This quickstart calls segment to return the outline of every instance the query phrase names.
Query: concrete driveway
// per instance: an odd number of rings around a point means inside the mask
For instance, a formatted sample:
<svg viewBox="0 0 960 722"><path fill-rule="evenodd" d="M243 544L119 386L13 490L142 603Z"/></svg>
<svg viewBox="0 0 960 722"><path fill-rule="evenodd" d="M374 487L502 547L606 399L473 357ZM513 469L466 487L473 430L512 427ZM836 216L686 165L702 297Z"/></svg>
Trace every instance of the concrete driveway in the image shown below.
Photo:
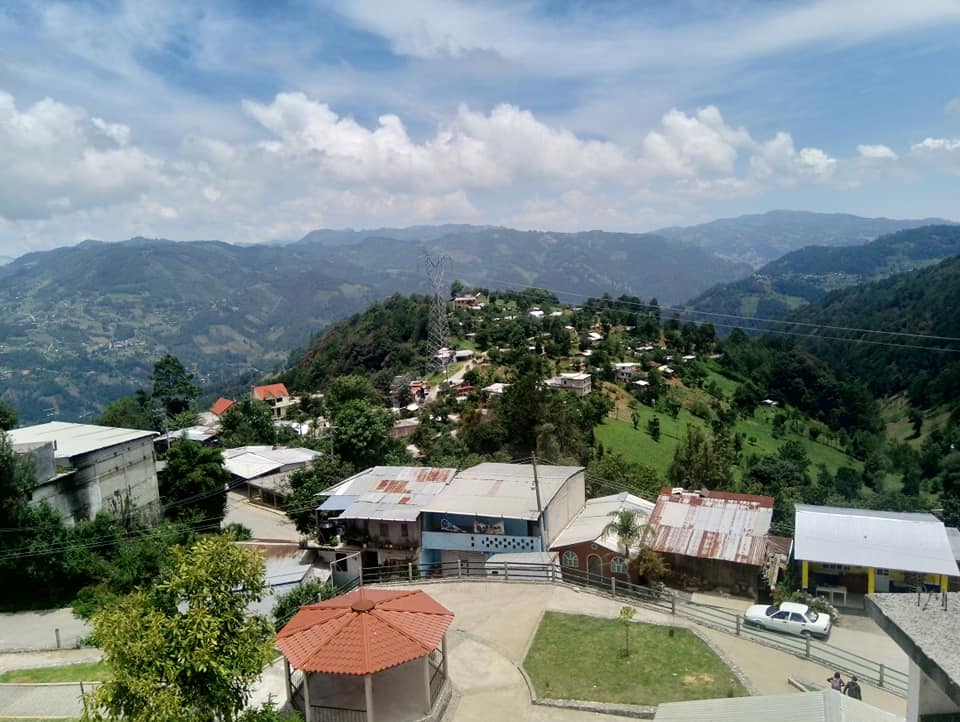
<svg viewBox="0 0 960 722"><path fill-rule="evenodd" d="M451 677L461 695L451 704L444 722L477 722L498 719L530 721L553 720L560 722L598 719L595 714L532 705L524 679L518 670L544 610L586 614L615 618L623 604L592 593L555 585L493 582L443 582L419 586L456 614L449 638ZM760 694L780 694L796 692L786 681L792 675L815 681L825 680L833 671L819 665L732 635L701 628L701 632L712 641L737 665ZM874 657L881 655L901 670L907 668L907 659L890 639L879 631L869 635L870 648L859 651ZM864 685L864 701L903 717L906 709L905 700L882 690ZM684 620L638 607L636 620L688 626ZM604 719L621 719L604 715ZM856 645L863 643L857 636Z"/></svg>

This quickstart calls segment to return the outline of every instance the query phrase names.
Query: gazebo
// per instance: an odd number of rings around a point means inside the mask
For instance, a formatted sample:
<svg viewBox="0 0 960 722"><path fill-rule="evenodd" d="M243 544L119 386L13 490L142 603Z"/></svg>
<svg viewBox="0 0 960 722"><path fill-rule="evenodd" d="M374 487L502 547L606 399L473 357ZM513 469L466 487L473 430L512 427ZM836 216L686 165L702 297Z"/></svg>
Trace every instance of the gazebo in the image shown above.
<svg viewBox="0 0 960 722"><path fill-rule="evenodd" d="M277 645L284 655L287 693L290 703L304 711L306 722L398 722L407 722L431 716L438 701L442 698L447 675L446 632L455 615L422 591L363 588L332 599L302 607L277 635Z"/></svg>

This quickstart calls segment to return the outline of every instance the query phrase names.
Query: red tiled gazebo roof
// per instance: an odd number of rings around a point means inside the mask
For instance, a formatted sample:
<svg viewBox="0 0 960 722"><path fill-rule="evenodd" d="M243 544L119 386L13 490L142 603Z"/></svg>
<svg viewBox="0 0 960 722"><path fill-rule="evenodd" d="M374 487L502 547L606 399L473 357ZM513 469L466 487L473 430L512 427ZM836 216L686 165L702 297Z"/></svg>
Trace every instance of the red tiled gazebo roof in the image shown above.
<svg viewBox="0 0 960 722"><path fill-rule="evenodd" d="M229 399L220 396L210 409L213 414L221 417L235 402Z"/></svg>
<svg viewBox="0 0 960 722"><path fill-rule="evenodd" d="M427 655L439 646L455 615L421 590L406 591L363 588L324 602L302 607L277 635L277 645L292 666L303 671L332 674L369 675Z"/></svg>

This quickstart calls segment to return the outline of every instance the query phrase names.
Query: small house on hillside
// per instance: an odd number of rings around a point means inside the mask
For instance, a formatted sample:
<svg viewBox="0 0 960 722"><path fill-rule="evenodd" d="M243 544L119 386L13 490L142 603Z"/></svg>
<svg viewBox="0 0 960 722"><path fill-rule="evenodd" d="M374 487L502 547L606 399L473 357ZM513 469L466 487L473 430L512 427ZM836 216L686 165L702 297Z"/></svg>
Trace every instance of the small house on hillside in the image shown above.
<svg viewBox="0 0 960 722"><path fill-rule="evenodd" d="M960 575L954 553L944 524L932 514L881 511L797 504L795 508L795 559L802 564L802 588L819 595L826 595L843 604L850 603L862 606L862 594L877 592L915 591L918 587L946 591L951 577Z"/></svg>
<svg viewBox="0 0 960 722"><path fill-rule="evenodd" d="M553 542L549 549L559 554L563 572L578 581L598 582L612 578L630 581L628 566L629 558L636 549L626 550L615 535L606 530L618 512L627 511L635 513L639 526L646 526L655 504L627 492L618 494L590 499Z"/></svg>
<svg viewBox="0 0 960 722"><path fill-rule="evenodd" d="M689 491L666 488L661 491L650 519L654 531L649 546L662 555L673 573L684 577L688 585L703 588L721 588L735 594L756 598L761 585L761 573L765 567L770 540L769 529L773 512L773 497L712 491Z"/></svg>
<svg viewBox="0 0 960 722"><path fill-rule="evenodd" d="M585 396L591 392L592 388L592 378L589 373L581 372L564 372L558 376L546 379L544 383L549 387L562 389L570 392L577 396Z"/></svg>
<svg viewBox="0 0 960 722"><path fill-rule="evenodd" d="M291 396L283 383L279 383L260 386L253 387L252 393L253 397L268 404L271 408L275 419L285 418L290 408L297 405L297 399Z"/></svg>
<svg viewBox="0 0 960 722"><path fill-rule="evenodd" d="M288 487L287 478L291 473L309 465L321 453L305 448L294 448L257 445L247 446L224 450L223 455L224 459L223 464L233 477L231 488L245 493L251 499L259 501L271 506L282 508L285 502Z"/></svg>
<svg viewBox="0 0 960 722"><path fill-rule="evenodd" d="M236 403L232 400L224 397L219 397L212 405L210 409L210 413L217 417L221 417Z"/></svg>

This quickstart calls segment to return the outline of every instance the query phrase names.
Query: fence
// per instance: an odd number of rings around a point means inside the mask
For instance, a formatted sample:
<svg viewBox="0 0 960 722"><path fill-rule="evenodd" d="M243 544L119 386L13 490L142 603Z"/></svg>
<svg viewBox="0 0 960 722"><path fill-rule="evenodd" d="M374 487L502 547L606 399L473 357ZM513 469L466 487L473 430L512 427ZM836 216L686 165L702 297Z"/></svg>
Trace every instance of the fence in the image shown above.
<svg viewBox="0 0 960 722"><path fill-rule="evenodd" d="M327 707L315 705L311 705L310 722L366 722L367 718L366 711L362 709L358 709Z"/></svg>
<svg viewBox="0 0 960 722"><path fill-rule="evenodd" d="M824 666L850 675L902 697L906 696L908 684L907 673L835 646L826 641L815 640L808 637L794 637L744 625L742 615L727 609L690 601L671 590L645 587L612 578L559 567L554 564L512 562L471 566L458 562L423 565L412 563L382 567L367 567L338 587L338 592L343 593L367 584L383 585L451 581L491 581L566 584L589 589L618 600L687 619L693 622L816 662Z"/></svg>

